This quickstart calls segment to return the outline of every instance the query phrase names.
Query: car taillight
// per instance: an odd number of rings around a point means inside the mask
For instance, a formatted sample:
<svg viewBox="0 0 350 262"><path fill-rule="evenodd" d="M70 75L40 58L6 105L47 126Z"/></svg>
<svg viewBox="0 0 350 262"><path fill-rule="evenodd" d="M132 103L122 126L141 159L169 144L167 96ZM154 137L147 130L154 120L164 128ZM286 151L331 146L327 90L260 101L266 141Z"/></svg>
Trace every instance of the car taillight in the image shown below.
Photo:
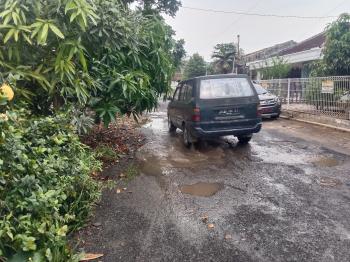
<svg viewBox="0 0 350 262"><path fill-rule="evenodd" d="M196 122L200 122L200 108L196 107L197 108L194 108L192 117L192 121Z"/></svg>
<svg viewBox="0 0 350 262"><path fill-rule="evenodd" d="M262 107L261 109L260 102L257 106L257 116L260 117L262 116Z"/></svg>

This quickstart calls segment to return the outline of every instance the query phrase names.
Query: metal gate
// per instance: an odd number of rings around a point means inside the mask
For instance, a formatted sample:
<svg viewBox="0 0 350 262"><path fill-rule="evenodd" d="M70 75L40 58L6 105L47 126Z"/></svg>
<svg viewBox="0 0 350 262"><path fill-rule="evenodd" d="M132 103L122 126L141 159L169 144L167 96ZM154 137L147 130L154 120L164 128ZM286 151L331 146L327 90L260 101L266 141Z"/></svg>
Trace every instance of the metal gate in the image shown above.
<svg viewBox="0 0 350 262"><path fill-rule="evenodd" d="M304 78L278 79L256 81L271 93L277 95L281 100L284 105L284 110L308 114L312 116L324 116L344 120L350 120L350 76L339 76L335 77L326 77Z"/></svg>

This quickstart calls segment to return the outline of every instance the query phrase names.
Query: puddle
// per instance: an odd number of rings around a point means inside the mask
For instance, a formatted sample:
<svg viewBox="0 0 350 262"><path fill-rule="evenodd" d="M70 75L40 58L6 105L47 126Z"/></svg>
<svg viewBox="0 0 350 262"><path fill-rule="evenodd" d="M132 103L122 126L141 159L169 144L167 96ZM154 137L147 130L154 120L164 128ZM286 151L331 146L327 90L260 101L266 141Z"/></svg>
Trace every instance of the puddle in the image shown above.
<svg viewBox="0 0 350 262"><path fill-rule="evenodd" d="M324 177L319 180L319 184L322 186L329 187L336 187L342 185L342 182L340 180L332 178L326 177Z"/></svg>
<svg viewBox="0 0 350 262"><path fill-rule="evenodd" d="M167 162L171 164L173 167L180 168L194 168L198 167L198 168L209 165L220 165L224 164L225 160L225 151L221 148L213 148L209 147L198 149L190 149L184 148L181 142L180 146L177 145L169 149L169 153L167 158Z"/></svg>
<svg viewBox="0 0 350 262"><path fill-rule="evenodd" d="M207 197L209 197L215 195L219 190L223 189L224 185L220 183L212 183L201 182L191 185L184 185L180 187L180 191L184 194L188 194L196 196Z"/></svg>
<svg viewBox="0 0 350 262"><path fill-rule="evenodd" d="M140 167L140 171L144 174L148 176L161 176L163 172L162 171L162 170L159 159L155 157L151 157L147 159L146 159L141 163Z"/></svg>
<svg viewBox="0 0 350 262"><path fill-rule="evenodd" d="M314 164L321 167L333 167L339 165L339 161L333 158L327 157L318 157L320 158L313 159L312 162Z"/></svg>

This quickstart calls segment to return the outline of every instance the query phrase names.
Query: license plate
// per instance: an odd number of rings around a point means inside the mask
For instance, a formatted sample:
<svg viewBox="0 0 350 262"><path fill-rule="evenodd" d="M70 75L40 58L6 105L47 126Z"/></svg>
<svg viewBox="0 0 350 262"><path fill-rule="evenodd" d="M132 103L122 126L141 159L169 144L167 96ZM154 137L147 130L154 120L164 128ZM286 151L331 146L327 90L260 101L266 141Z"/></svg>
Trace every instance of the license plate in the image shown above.
<svg viewBox="0 0 350 262"><path fill-rule="evenodd" d="M263 108L262 111L262 113L267 113L272 112L272 108Z"/></svg>
<svg viewBox="0 0 350 262"><path fill-rule="evenodd" d="M221 110L217 113L221 116L228 116L235 115L239 113L239 109L237 108L232 108L234 109L229 109Z"/></svg>

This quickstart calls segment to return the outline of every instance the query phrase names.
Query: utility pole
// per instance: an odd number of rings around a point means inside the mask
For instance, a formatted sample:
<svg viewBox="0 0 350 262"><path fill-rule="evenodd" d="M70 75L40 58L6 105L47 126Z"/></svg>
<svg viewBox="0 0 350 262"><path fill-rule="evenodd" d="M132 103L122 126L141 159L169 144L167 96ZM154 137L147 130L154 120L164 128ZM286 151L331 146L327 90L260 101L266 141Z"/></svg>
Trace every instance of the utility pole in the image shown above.
<svg viewBox="0 0 350 262"><path fill-rule="evenodd" d="M237 50L238 48L237 52L237 57L239 62L240 60L240 36L238 33L237 38ZM236 68L236 75L238 72L237 73L238 69L239 68Z"/></svg>
<svg viewBox="0 0 350 262"><path fill-rule="evenodd" d="M235 72L235 53L233 53L232 69L232 74L236 73ZM234 40L233 43L233 47L234 49L235 42Z"/></svg>

